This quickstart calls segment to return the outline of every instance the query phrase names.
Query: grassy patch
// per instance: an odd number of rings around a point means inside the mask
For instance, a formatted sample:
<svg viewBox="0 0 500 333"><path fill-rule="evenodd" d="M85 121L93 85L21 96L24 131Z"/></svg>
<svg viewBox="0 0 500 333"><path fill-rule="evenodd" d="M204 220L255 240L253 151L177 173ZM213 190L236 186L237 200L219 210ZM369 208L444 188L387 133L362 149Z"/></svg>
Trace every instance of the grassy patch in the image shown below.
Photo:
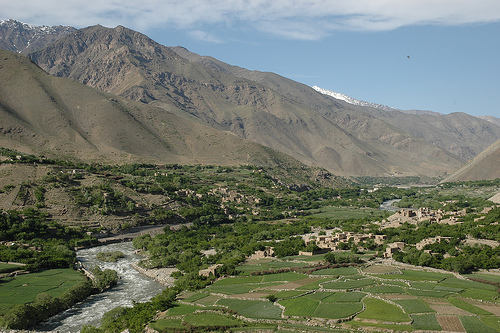
<svg viewBox="0 0 500 333"><path fill-rule="evenodd" d="M22 275L8 279L2 279L0 285L0 313L4 313L16 304L23 304L35 301L36 296L42 292L46 292L53 297L59 297L79 282L84 281L83 277L79 272L72 269L54 269L41 272Z"/></svg>
<svg viewBox="0 0 500 333"><path fill-rule="evenodd" d="M384 279L402 279L410 281L439 281L451 276L449 274L439 273L423 271L413 270L401 270L402 274L389 274L384 277Z"/></svg>
<svg viewBox="0 0 500 333"><path fill-rule="evenodd" d="M304 291L294 290L287 290L283 291L280 291L272 294L275 296L279 299L284 299L292 297L302 295L300 294L304 294Z"/></svg>
<svg viewBox="0 0 500 333"><path fill-rule="evenodd" d="M345 289L345 290L359 288L374 284L375 282L374 280L370 279L360 279L358 280L350 280L331 282L325 283L323 284L323 288L328 289L340 290Z"/></svg>
<svg viewBox="0 0 500 333"><path fill-rule="evenodd" d="M436 283L424 282L411 282L410 284L412 288L416 289L425 290L434 290L434 289L437 285Z"/></svg>
<svg viewBox="0 0 500 333"><path fill-rule="evenodd" d="M268 301L255 301L249 300L227 299L220 299L217 303L217 305L221 305L226 307L231 310L233 310L245 317L252 318L275 319L281 319L281 314L282 310Z"/></svg>
<svg viewBox="0 0 500 333"><path fill-rule="evenodd" d="M407 289L407 293L411 295L422 297L436 297L441 298L451 294L448 292L437 291L429 290L408 289Z"/></svg>
<svg viewBox="0 0 500 333"><path fill-rule="evenodd" d="M440 286L445 286L459 288L464 289L468 289L472 288L477 289L492 290L496 290L495 286L478 282L466 280L459 279L455 277L451 277L444 280L439 283Z"/></svg>
<svg viewBox="0 0 500 333"><path fill-rule="evenodd" d="M379 294L393 293L404 294L406 293L404 289L401 287L397 286L379 285L381 286L377 286L366 288L363 289L363 290L370 293Z"/></svg>
<svg viewBox="0 0 500 333"><path fill-rule="evenodd" d="M494 299L494 298L498 296L498 294L496 291L480 289L471 288L466 290L462 293L461 292L461 296L467 298L471 298L481 300L490 301Z"/></svg>
<svg viewBox="0 0 500 333"><path fill-rule="evenodd" d="M187 327L186 326L182 324L182 320L180 319L158 319L158 320L151 322L149 326L154 329L160 332L161 332L168 329L184 329Z"/></svg>
<svg viewBox="0 0 500 333"><path fill-rule="evenodd" d="M362 319L367 319L378 320L384 322L408 322L412 319L406 314L398 307L378 299L368 297L363 300L366 308L362 313L357 316Z"/></svg>
<svg viewBox="0 0 500 333"><path fill-rule="evenodd" d="M332 281L332 278L324 278L314 282L304 285L296 289L305 290L313 290L318 289L320 284Z"/></svg>
<svg viewBox="0 0 500 333"><path fill-rule="evenodd" d="M366 293L360 292L348 292L346 293L341 293L342 296L337 300L338 303L355 302L361 302L361 301L366 295Z"/></svg>
<svg viewBox="0 0 500 333"><path fill-rule="evenodd" d="M319 305L313 315L313 317L325 318L330 319L335 319L346 318L355 314L363 309L363 304L359 303L349 303L335 304L337 303L329 304L324 303Z"/></svg>
<svg viewBox="0 0 500 333"><path fill-rule="evenodd" d="M241 276L243 277L238 277L221 279L217 281L212 285L215 286L225 286L236 285L247 284L254 283L252 284L261 283L262 281L262 276Z"/></svg>
<svg viewBox="0 0 500 333"><path fill-rule="evenodd" d="M195 314L189 314L184 317L184 321L189 324L195 326L242 326L243 322L231 316L221 314L213 313L197 313Z"/></svg>
<svg viewBox="0 0 500 333"><path fill-rule="evenodd" d="M180 304L176 304L175 306L167 310L167 315L171 316L175 316L189 314L194 313L196 310L203 309L202 307L194 305Z"/></svg>
<svg viewBox="0 0 500 333"><path fill-rule="evenodd" d="M271 274L262 276L262 283L269 282L283 281L290 282L295 281L307 278L307 275L303 274L300 274L292 272L286 272L288 273Z"/></svg>
<svg viewBox="0 0 500 333"><path fill-rule="evenodd" d="M187 297L183 299L183 301L188 302L195 302L200 300L204 298L209 296L209 294L199 292L201 293L194 293L194 294Z"/></svg>
<svg viewBox="0 0 500 333"><path fill-rule="evenodd" d="M24 270L24 266L23 265L19 265L4 263L0 263L0 273L10 272L18 270Z"/></svg>
<svg viewBox="0 0 500 333"><path fill-rule="evenodd" d="M214 286L216 285L208 287L208 291L214 293L218 293L228 295L240 294L244 294L249 292L260 287L257 285L238 285L218 286Z"/></svg>
<svg viewBox="0 0 500 333"><path fill-rule="evenodd" d="M496 316L495 317L491 316L486 316L488 317L484 317L480 318L481 321L490 327L494 328L495 329L500 332L500 317Z"/></svg>
<svg viewBox="0 0 500 333"><path fill-rule="evenodd" d="M312 272L312 275L322 275L341 276L345 276L358 274L358 270L352 267L340 267L338 268L332 268L324 269Z"/></svg>
<svg viewBox="0 0 500 333"><path fill-rule="evenodd" d="M469 278L477 278L482 279L493 282L500 282L500 276L492 274L484 273L472 273L474 274L469 274L463 275Z"/></svg>
<svg viewBox="0 0 500 333"><path fill-rule="evenodd" d="M473 305L463 300L458 298L451 297L447 299L451 304L461 309L477 315L491 315L493 314L483 309Z"/></svg>
<svg viewBox="0 0 500 333"><path fill-rule="evenodd" d="M308 294L304 296L304 297L315 300L321 301L332 296L337 293L331 292L316 292L314 293Z"/></svg>
<svg viewBox="0 0 500 333"><path fill-rule="evenodd" d="M279 303L285 307L284 316L301 316L303 317L312 316L319 304L319 301L302 297L280 301Z"/></svg>
<svg viewBox="0 0 500 333"><path fill-rule="evenodd" d="M373 266L366 267L364 270L365 273L374 274L380 274L395 273L399 273L401 272L398 268L389 266L375 265L371 265Z"/></svg>
<svg viewBox="0 0 500 333"><path fill-rule="evenodd" d="M434 310L430 308L427 304L417 299L401 299L399 300L394 300L394 302L402 306L406 313L412 314L421 313L430 313L435 312Z"/></svg>
<svg viewBox="0 0 500 333"><path fill-rule="evenodd" d="M421 315L411 315L411 316L413 320L412 327L416 330L423 330L438 331L442 330L442 329L435 315L433 314L425 314Z"/></svg>
<svg viewBox="0 0 500 333"><path fill-rule="evenodd" d="M459 316L461 322L467 333L497 333L498 331L487 325L481 321L477 317L467 316Z"/></svg>

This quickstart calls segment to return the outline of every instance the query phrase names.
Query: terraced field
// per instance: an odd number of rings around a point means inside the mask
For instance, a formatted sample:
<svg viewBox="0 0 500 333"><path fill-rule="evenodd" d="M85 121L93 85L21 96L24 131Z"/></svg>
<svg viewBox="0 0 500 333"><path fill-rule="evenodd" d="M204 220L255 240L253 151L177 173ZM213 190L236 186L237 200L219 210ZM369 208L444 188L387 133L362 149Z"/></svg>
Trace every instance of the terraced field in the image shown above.
<svg viewBox="0 0 500 333"><path fill-rule="evenodd" d="M242 266L240 276L221 279L205 289L181 295L177 306L162 314L155 325L173 329L177 326L205 322L203 316L224 316L216 321L227 323L227 327L251 329L267 329L276 330L280 327L314 330L320 332L339 332L371 327L380 330L415 331L498 332L500 328L500 296L495 286L470 280L450 273L421 270L382 265L337 267L310 271L311 261L283 261L265 259L260 262L254 261ZM294 270L273 274L271 270L284 269ZM260 271L266 271L264 275L254 275ZM491 281L495 281L497 275L492 275Z"/></svg>

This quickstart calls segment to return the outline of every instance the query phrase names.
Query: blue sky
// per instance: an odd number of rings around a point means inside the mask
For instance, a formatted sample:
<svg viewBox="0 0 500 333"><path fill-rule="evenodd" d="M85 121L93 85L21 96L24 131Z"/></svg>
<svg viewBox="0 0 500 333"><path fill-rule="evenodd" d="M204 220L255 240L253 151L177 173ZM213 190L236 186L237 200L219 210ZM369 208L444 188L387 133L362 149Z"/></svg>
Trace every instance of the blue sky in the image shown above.
<svg viewBox="0 0 500 333"><path fill-rule="evenodd" d="M231 0L144 0L139 2L134 0L87 0L83 7L81 1L69 0L26 0L22 1L0 0L0 19L12 18L35 25L69 25L79 28L96 24L113 27L119 24L144 33L163 45L170 46L181 45L198 54L211 56L230 64L254 70L273 72L311 86L315 85L359 99L403 109L430 110L443 113L463 112L475 115L492 115L500 118L500 1L496 0Z"/></svg>

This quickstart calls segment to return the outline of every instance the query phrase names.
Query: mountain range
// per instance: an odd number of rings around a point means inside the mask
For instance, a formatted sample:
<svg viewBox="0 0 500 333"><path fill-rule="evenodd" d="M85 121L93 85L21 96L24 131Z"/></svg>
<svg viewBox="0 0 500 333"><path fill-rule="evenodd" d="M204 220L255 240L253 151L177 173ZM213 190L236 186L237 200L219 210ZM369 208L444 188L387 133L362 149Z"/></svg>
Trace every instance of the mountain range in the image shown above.
<svg viewBox="0 0 500 333"><path fill-rule="evenodd" d="M181 47L166 47L137 32L121 26L114 28L93 26L61 34L54 40L49 39L28 55L30 59L49 74L74 80L100 91L94 93L120 102L115 106L120 110L128 110L131 119L137 120L152 133L150 146L143 152L137 147L135 127L125 130L116 126L118 122L100 121L103 111L94 110L95 122L73 133L83 145L106 146L106 137L90 139L86 133L98 124L102 132L128 138L119 147L119 152L112 157L118 161L122 153L125 160L148 153L150 158L161 155L166 163L173 156L184 163L204 163L210 160L223 164L231 160L210 152L210 144L196 144L196 134L187 134L201 127L210 136L214 146L220 147L221 141L248 144L253 147L269 147L268 153L261 156L261 161L278 151L309 165L322 167L335 174L347 176L442 176L454 172L463 164L500 139L500 126L491 121L461 113L445 115L437 113L409 113L394 109L389 111L375 105L355 105L321 93L310 87L275 74L248 70L227 64L210 57L197 55ZM165 144L160 144L167 132L189 137L192 141L187 153L178 148L165 153ZM168 130L162 128L166 117L195 124L184 127L171 126ZM241 161L241 156L235 157L237 149L227 146L227 154L233 156L232 162ZM202 158L193 152L196 146L203 147L206 156ZM54 139L63 141L68 137L51 133ZM5 43L6 29L1 27L0 36ZM4 102L6 94L1 93L1 106L13 104ZM82 106L86 97L74 94ZM23 52L24 48L17 42L15 52ZM10 136L3 134L2 141L7 145ZM108 155L106 150L99 149L100 155ZM2 134L12 127L3 126ZM262 153L255 148L253 157ZM119 95L124 98L111 97L107 94ZM8 30L13 41L13 29ZM67 120L72 126L78 122ZM160 154L154 150L161 146ZM25 149L31 145L25 142Z"/></svg>

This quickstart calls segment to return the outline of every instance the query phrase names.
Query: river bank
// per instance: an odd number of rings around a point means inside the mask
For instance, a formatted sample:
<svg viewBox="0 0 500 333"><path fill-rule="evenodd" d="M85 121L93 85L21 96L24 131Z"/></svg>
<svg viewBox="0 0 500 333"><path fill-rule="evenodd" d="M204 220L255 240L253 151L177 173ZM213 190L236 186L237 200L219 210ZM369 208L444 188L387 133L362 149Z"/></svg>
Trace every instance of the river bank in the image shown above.
<svg viewBox="0 0 500 333"><path fill-rule="evenodd" d="M82 262L85 267L89 268L98 265L102 270L109 269L115 270L120 278L116 286L102 293L91 296L84 301L38 325L33 331L40 332L52 332L56 331L63 332L76 333L85 325L100 326L100 322L103 314L117 307L132 307L134 302L145 302L160 293L167 286L151 278L135 269L132 265L142 259L141 255L136 254L131 242L123 242L119 243L99 246L77 251L77 259ZM125 257L120 259L116 262L105 262L98 260L96 256L100 252L113 252L118 251L125 253ZM160 276L163 282L167 283L168 279L166 277Z"/></svg>

